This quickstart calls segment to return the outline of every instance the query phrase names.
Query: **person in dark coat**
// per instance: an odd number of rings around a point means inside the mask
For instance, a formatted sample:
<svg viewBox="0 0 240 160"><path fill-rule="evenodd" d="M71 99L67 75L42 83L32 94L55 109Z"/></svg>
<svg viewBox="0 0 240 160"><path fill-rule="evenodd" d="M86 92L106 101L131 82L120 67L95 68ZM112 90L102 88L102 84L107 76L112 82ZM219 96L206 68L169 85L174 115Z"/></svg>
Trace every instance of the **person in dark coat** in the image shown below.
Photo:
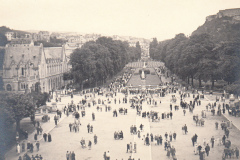
<svg viewBox="0 0 240 160"><path fill-rule="evenodd" d="M174 131L173 136L174 140L176 140L176 137L177 135Z"/></svg>
<svg viewBox="0 0 240 160"><path fill-rule="evenodd" d="M239 150L236 146L235 153L237 160L239 156Z"/></svg>
<svg viewBox="0 0 240 160"><path fill-rule="evenodd" d="M33 147L34 149L33 143L30 143L30 152L33 153Z"/></svg>
<svg viewBox="0 0 240 160"><path fill-rule="evenodd" d="M209 155L210 147L207 143L207 146L205 147L206 155L208 156Z"/></svg>
<svg viewBox="0 0 240 160"><path fill-rule="evenodd" d="M167 140L164 142L164 148L166 151L168 143Z"/></svg>
<svg viewBox="0 0 240 160"><path fill-rule="evenodd" d="M48 133L48 142L51 142L52 140L51 135L52 134Z"/></svg>
<svg viewBox="0 0 240 160"><path fill-rule="evenodd" d="M131 145L127 144L127 154L130 149L130 146Z"/></svg>
<svg viewBox="0 0 240 160"><path fill-rule="evenodd" d="M27 150L30 151L31 145L29 140L27 143Z"/></svg>
<svg viewBox="0 0 240 160"><path fill-rule="evenodd" d="M40 144L38 140L36 143L37 151L39 151Z"/></svg>
<svg viewBox="0 0 240 160"><path fill-rule="evenodd" d="M44 132L43 136L45 143L47 140L47 134L45 133Z"/></svg>
<svg viewBox="0 0 240 160"><path fill-rule="evenodd" d="M38 134L36 132L34 135L34 140L37 141L37 138Z"/></svg>
<svg viewBox="0 0 240 160"><path fill-rule="evenodd" d="M162 139L163 141L161 134L159 138L160 145L162 145Z"/></svg>
<svg viewBox="0 0 240 160"><path fill-rule="evenodd" d="M73 150L72 155L72 160L75 160L75 154Z"/></svg>
<svg viewBox="0 0 240 160"><path fill-rule="evenodd" d="M204 160L204 151L200 151L199 156L200 160Z"/></svg>
<svg viewBox="0 0 240 160"><path fill-rule="evenodd" d="M25 134L25 138L27 141L28 137L28 132L26 130L25 132L24 136Z"/></svg>
<svg viewBox="0 0 240 160"><path fill-rule="evenodd" d="M92 143L92 141L91 143L90 139L88 145L90 151Z"/></svg>
<svg viewBox="0 0 240 160"><path fill-rule="evenodd" d="M97 144L97 137L95 133L94 138L94 144Z"/></svg>
<svg viewBox="0 0 240 160"><path fill-rule="evenodd" d="M25 152L25 141L23 141L22 144L22 152Z"/></svg>
<svg viewBox="0 0 240 160"><path fill-rule="evenodd" d="M214 142L215 140L213 136L212 135L211 141L212 145L212 149L214 146Z"/></svg>

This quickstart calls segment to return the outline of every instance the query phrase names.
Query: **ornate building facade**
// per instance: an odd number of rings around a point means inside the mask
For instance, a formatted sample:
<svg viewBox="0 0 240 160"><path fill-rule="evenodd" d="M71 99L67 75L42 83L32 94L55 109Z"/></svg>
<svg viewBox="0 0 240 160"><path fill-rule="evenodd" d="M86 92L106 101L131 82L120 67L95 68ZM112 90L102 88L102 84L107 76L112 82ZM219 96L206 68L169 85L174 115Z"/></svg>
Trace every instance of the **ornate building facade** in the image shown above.
<svg viewBox="0 0 240 160"><path fill-rule="evenodd" d="M64 46L62 47L52 47L48 48L41 45L35 47L33 41L24 39L22 40L18 40L18 42L13 42L6 45L5 49L5 53L3 67L3 77L2 75L3 81L4 89L8 91L14 91L25 92L33 90L39 90L42 92L47 92L55 90L61 88L64 84L63 77L63 73L68 71L68 63L66 58Z"/></svg>

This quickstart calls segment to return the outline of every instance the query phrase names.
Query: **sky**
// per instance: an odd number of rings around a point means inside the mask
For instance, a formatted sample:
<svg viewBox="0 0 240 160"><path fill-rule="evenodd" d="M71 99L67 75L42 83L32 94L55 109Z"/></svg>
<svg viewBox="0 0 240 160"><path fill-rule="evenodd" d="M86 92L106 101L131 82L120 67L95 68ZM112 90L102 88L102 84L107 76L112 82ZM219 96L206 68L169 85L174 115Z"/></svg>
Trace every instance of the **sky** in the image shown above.
<svg viewBox="0 0 240 160"><path fill-rule="evenodd" d="M203 25L207 16L215 14L220 10L235 8L240 8L240 0L0 0L0 26L6 26L12 29L21 30L36 30L62 32L94 33L112 36L110 35L130 36L150 39L155 37L159 40L163 40L173 38L176 34L183 33L188 36L201 25Z"/></svg>

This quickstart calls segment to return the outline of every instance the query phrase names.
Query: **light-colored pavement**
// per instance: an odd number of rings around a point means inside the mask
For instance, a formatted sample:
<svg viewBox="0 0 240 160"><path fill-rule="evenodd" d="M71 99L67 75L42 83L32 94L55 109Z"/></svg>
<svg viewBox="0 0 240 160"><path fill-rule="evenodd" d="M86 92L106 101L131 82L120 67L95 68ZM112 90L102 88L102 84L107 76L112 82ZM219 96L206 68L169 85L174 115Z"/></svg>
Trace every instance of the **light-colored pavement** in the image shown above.
<svg viewBox="0 0 240 160"><path fill-rule="evenodd" d="M202 100L202 105L196 107L193 113L187 112L185 117L183 114L182 109L175 111L173 106L173 119L161 119L160 122L150 122L148 118L143 118L140 116L136 115L136 110L131 108L129 103L118 103L125 95L118 93L117 96L117 104L116 105L111 97L111 104L107 104L113 108L111 109L128 108L128 114L126 115L118 114L118 117L113 117L112 110L109 112L105 112L104 106L102 112L98 112L95 105L86 109L86 116L80 118L81 124L79 133L69 132L68 124L74 122L74 118L71 114L69 117L63 116L57 126L55 126L53 119L54 114L49 114L51 117L51 121L42 124L43 132L51 133L53 141L51 142L45 142L41 139L40 151L38 153L35 148L33 153L28 154L31 155L41 154L45 160L64 160L66 156L66 151L74 151L76 155L76 160L102 160L104 151L110 151L111 159L122 159L126 160L131 156L136 159L140 158L142 160L163 160L168 159L165 152L163 145L158 146L153 143L149 146L144 145L143 138L139 139L136 135L130 135L130 126L135 125L139 128L140 123L144 125L144 130L141 134L142 136L151 133L154 135L162 135L164 140L165 140L164 136L165 132L172 133L175 131L177 134L177 140L172 142L172 144L176 149L176 155L179 160L197 160L199 159L198 155L194 155L191 138L196 132L198 135L198 143L203 145L203 138L208 142L213 135L217 139L222 137L223 133L222 129L216 130L215 127L216 120L220 123L224 118L220 116L211 116L211 112L207 112L207 117L205 120L205 124L203 127L195 125L192 117L197 114L200 116L206 105L213 102L212 100L207 98ZM148 105L145 101L143 104L143 111L148 111L152 110L158 112L160 117L162 112L168 113L169 111L170 99L173 94L172 93L162 97L153 96L153 98L158 102L157 106ZM216 142L215 148L211 148L210 155L206 160L216 160L221 159L221 155L224 148L223 146L218 146ZM59 110L73 100L77 104L83 97L75 94L72 100L69 96L66 97L62 97L62 102L58 102ZM93 143L91 151L87 148L81 148L80 141L83 137L85 139L87 145L89 140L93 141L94 134L98 135L98 142L95 146ZM234 128L230 130L230 137L233 146L240 146L240 138L231 135L238 135L239 131ZM137 143L137 153L126 153L128 142ZM7 160L17 160L16 148L15 147L6 154ZM120 131L122 130L124 134L124 140L114 140L113 135L115 131ZM189 131L187 135L182 134L181 128L185 123L188 127ZM87 123L93 125L93 134L87 133ZM96 116L96 121L92 121L91 113L94 112ZM99 98L103 100L108 99L104 96L96 96L96 100ZM33 142L34 133L29 135L29 140ZM184 100L188 102L193 99L192 95ZM175 94L178 99L175 105L179 105L179 94ZM231 117L234 123L238 118ZM169 81L163 78L162 81Z"/></svg>

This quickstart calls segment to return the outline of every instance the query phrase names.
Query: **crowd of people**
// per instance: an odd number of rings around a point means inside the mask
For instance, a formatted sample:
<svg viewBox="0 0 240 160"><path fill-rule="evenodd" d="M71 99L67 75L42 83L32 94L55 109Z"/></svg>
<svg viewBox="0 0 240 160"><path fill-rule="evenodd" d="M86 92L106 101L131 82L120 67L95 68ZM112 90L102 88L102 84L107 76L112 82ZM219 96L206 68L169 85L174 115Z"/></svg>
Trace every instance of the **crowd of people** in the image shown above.
<svg viewBox="0 0 240 160"><path fill-rule="evenodd" d="M73 121L69 125L69 131L73 133L79 133L81 125L80 120L80 116L85 117L87 110L86 108L96 107L96 110L102 112L102 107L107 113L112 110L113 116L117 118L119 114L127 115L128 109L121 107L118 109L112 109L112 104L127 104L132 110L136 110L136 114L143 119L149 119L149 122L159 122L161 123L166 120L172 120L175 113L178 112L180 106L183 112L183 116L189 113L193 113L195 108L202 105L202 99L204 99L204 95L194 90L192 93L188 90L170 82L162 83L161 86L166 85L167 87L159 93L159 98L155 98L148 92L136 92L138 93L130 92L135 95L132 99L126 92L124 98L117 98L117 95L126 84L131 75L130 73L124 73L122 78L118 79L110 84L106 94L101 88L97 91L94 90L89 93L80 93L83 97L76 105L73 101L63 108L63 113L68 117L72 114ZM212 149L215 143L224 146L223 158L230 158L234 156L238 158L239 154L239 151L237 147L231 147L230 135L230 131L232 127L232 122L226 121L219 122L217 121L214 126L217 131L220 125L223 132L222 138L216 138L213 136L207 140L203 136L204 140L203 143L199 142L197 133L194 134L191 139L193 148L193 154L198 155L200 160L204 160L205 155L209 156ZM177 135L176 131L169 131L162 135L158 134L154 135L153 133L143 130L144 125L140 123L139 130L136 124L130 126L130 134L139 138L138 140L142 140L144 145L147 146L153 145L162 146L168 158L177 159L176 149L173 145L177 139ZM17 144L17 153L26 152L23 157L19 156L19 160L28 160L28 156L31 160L34 158L37 160L42 159L41 155L37 155L31 157L27 155L33 152L35 145L38 152L40 148L39 135L42 135L45 142L51 142L52 138L50 133L46 133L42 134L43 130L39 122L34 122L34 127L36 124L36 132L34 135L35 144L32 142L27 142L25 151L25 141ZM228 109L229 112L229 105L224 102L222 104L218 99L216 102L206 105L206 110L202 110L201 117L197 114L193 114L193 119L196 125L203 126L208 113L209 111L212 116L225 114ZM145 111L143 104L144 102L151 107L155 107L162 104L160 96L161 98L169 94L178 94L180 98L179 99L173 95L169 101L169 111L161 113L153 110ZM98 139L96 134L91 139L85 140L84 136L80 141L80 144L82 148L92 149L92 141L96 146ZM127 144L127 153L137 153L137 142L135 141ZM124 138L122 130L114 132L114 140L121 140ZM61 111L57 110L56 114L54 117L54 124L57 126L62 115ZM67 151L66 156L66 160L75 160L76 158L74 151ZM185 137L188 133L188 128L185 123L182 127L182 132ZM89 122L87 125L87 133L93 133L93 126ZM103 156L104 160L110 160L110 152L106 151ZM91 113L92 121L96 121L96 116L94 112ZM94 94L98 94L98 97L105 97L96 99ZM129 160L134 160L130 155ZM218 114L214 114L216 110ZM71 97L73 98L73 93Z"/></svg>

